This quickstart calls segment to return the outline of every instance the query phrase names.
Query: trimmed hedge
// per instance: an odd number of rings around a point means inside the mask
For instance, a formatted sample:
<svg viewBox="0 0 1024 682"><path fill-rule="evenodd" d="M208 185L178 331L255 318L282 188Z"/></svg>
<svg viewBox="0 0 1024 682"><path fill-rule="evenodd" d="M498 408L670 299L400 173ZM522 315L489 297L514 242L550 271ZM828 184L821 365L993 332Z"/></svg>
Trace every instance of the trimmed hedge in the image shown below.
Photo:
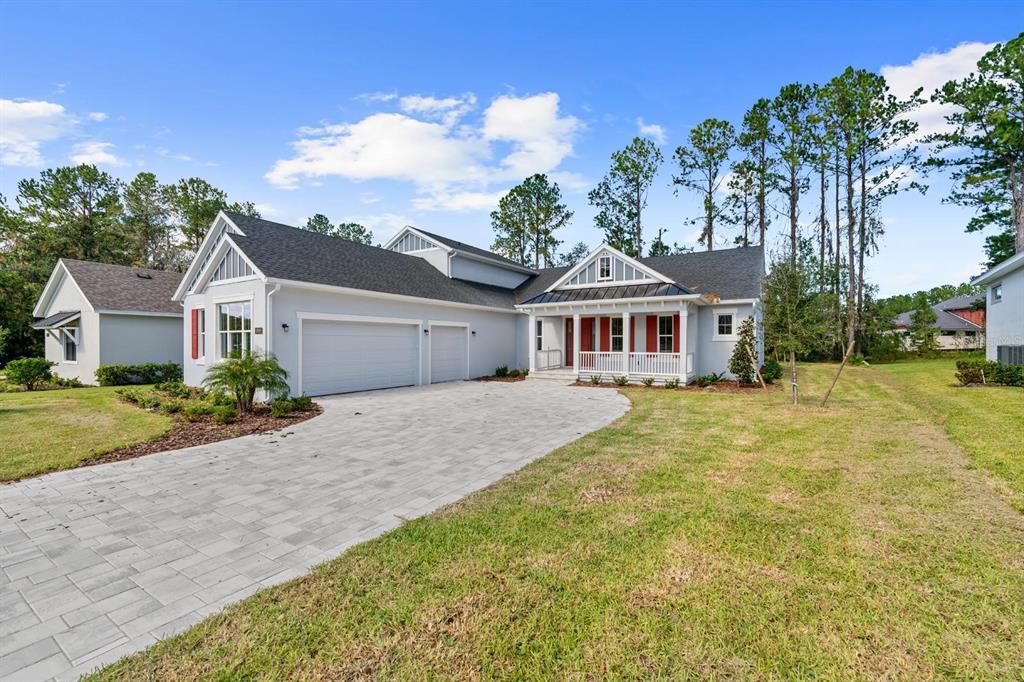
<svg viewBox="0 0 1024 682"><path fill-rule="evenodd" d="M182 366L176 363L147 363L138 365L125 365L121 364L109 365L101 365L95 372L98 383L102 386L116 386L138 384L153 384L171 381L180 381L183 377Z"/></svg>
<svg viewBox="0 0 1024 682"><path fill-rule="evenodd" d="M958 360L956 364L957 369L956 376L962 385L980 384L984 383L1020 387L1024 387L1024 366L1020 366L979 359Z"/></svg>

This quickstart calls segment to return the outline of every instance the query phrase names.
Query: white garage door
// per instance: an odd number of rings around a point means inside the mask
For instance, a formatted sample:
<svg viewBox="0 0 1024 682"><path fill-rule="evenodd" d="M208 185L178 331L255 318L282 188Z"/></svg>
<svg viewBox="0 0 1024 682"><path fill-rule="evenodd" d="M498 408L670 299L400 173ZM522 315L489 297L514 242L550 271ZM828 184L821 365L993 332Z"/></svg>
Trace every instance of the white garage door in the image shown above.
<svg viewBox="0 0 1024 682"><path fill-rule="evenodd" d="M419 351L418 326L403 324L304 320L302 330L302 392L311 396L413 385L417 383L419 368Z"/></svg>
<svg viewBox="0 0 1024 682"><path fill-rule="evenodd" d="M466 379L466 328L459 326L446 326L432 325L430 333L431 361L430 371L431 375L431 383L443 382Z"/></svg>

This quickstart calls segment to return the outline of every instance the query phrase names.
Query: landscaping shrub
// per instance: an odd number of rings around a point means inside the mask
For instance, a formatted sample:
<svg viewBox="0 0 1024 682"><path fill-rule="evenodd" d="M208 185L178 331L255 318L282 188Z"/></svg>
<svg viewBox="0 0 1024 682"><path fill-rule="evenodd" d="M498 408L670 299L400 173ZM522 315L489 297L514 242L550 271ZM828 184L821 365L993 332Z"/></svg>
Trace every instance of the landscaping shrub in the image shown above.
<svg viewBox="0 0 1024 682"><path fill-rule="evenodd" d="M783 367L779 362L773 359L769 359L761 369L762 378L763 378L766 384L771 384L780 379L783 375Z"/></svg>
<svg viewBox="0 0 1024 682"><path fill-rule="evenodd" d="M956 376L960 383L965 385L986 383L1009 386L1024 387L1024 367L980 359L957 360L956 365L957 369Z"/></svg>
<svg viewBox="0 0 1024 682"><path fill-rule="evenodd" d="M279 399L270 403L271 415L276 418L281 418L286 416L295 410L295 407L293 401L286 399Z"/></svg>
<svg viewBox="0 0 1024 682"><path fill-rule="evenodd" d="M171 380L156 384L154 387L156 390L176 398L188 398L192 395L190 389L181 380Z"/></svg>
<svg viewBox="0 0 1024 682"><path fill-rule="evenodd" d="M517 378L521 377L523 373L520 369L516 368L508 372L508 376L512 378Z"/></svg>
<svg viewBox="0 0 1024 682"><path fill-rule="evenodd" d="M738 329L738 339L729 361L729 371L742 383L748 384L753 382L756 376L755 365L753 359L756 355L756 335L753 317L747 317L740 325Z"/></svg>
<svg viewBox="0 0 1024 682"><path fill-rule="evenodd" d="M139 403L143 397L143 393L139 389L129 388L122 388L115 391L115 392L123 401L133 403Z"/></svg>
<svg viewBox="0 0 1024 682"><path fill-rule="evenodd" d="M172 398L163 402L161 406L162 411L168 414L174 414L182 411L185 405L185 401L176 398Z"/></svg>
<svg viewBox="0 0 1024 682"><path fill-rule="evenodd" d="M162 401L158 395L148 394L149 395L144 395L137 401L144 409L155 409L160 408Z"/></svg>
<svg viewBox="0 0 1024 682"><path fill-rule="evenodd" d="M626 386L628 383L628 376L622 375L618 376L613 376L613 381L616 385L621 386Z"/></svg>
<svg viewBox="0 0 1024 682"><path fill-rule="evenodd" d="M705 388L721 380L724 376L724 374L709 373L707 374L698 376L696 380L698 387Z"/></svg>
<svg viewBox="0 0 1024 682"><path fill-rule="evenodd" d="M234 406L236 402L235 398L230 394L223 390L217 390L206 392L203 398L210 406Z"/></svg>
<svg viewBox="0 0 1024 682"><path fill-rule="evenodd" d="M40 383L50 380L52 376L51 368L57 364L42 357L17 358L7 363L5 370L7 381L23 386L28 390L34 390Z"/></svg>
<svg viewBox="0 0 1024 682"><path fill-rule="evenodd" d="M183 415L187 421L192 422L198 421L204 416L210 414L213 407L203 402L191 402L186 405L183 411Z"/></svg>
<svg viewBox="0 0 1024 682"><path fill-rule="evenodd" d="M655 380L654 377L645 377L641 379L641 383L646 387L650 387L653 385Z"/></svg>
<svg viewBox="0 0 1024 682"><path fill-rule="evenodd" d="M181 365L174 363L145 363L137 365L129 365L119 364L99 366L95 373L98 383L102 386L115 386L137 384L153 384L170 381L181 380L183 376Z"/></svg>
<svg viewBox="0 0 1024 682"><path fill-rule="evenodd" d="M664 387L668 389L677 389L680 384L679 378L672 378L664 380Z"/></svg>
<svg viewBox="0 0 1024 682"><path fill-rule="evenodd" d="M503 365L495 368L495 376L500 378L505 377L509 375L509 369L507 365Z"/></svg>
<svg viewBox="0 0 1024 682"><path fill-rule="evenodd" d="M294 397L291 400L294 409L298 411L310 411L313 407L313 401L309 396L303 395L302 396Z"/></svg>
<svg viewBox="0 0 1024 682"><path fill-rule="evenodd" d="M598 374L599 375L590 375L590 383L594 385L600 385L602 382L602 375Z"/></svg>
<svg viewBox="0 0 1024 682"><path fill-rule="evenodd" d="M216 406L211 409L211 413L214 420L218 423L225 424L234 421L237 417L237 412L235 408L231 406Z"/></svg>
<svg viewBox="0 0 1024 682"><path fill-rule="evenodd" d="M85 385L76 377L65 378L54 375L50 378L49 383L60 388L81 388Z"/></svg>
<svg viewBox="0 0 1024 682"><path fill-rule="evenodd" d="M212 389L224 391L233 395L238 412L247 412L251 410L256 392L261 389L272 399L286 397L289 390L287 382L287 373L279 364L274 356L255 353L248 353L226 359L216 364L208 370L204 384Z"/></svg>

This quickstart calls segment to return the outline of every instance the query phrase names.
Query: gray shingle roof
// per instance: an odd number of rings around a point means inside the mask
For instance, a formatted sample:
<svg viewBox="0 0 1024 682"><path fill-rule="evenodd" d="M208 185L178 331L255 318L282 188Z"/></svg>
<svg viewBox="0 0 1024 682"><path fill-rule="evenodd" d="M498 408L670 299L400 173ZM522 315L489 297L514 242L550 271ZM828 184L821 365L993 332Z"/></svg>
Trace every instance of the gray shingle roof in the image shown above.
<svg viewBox="0 0 1024 682"><path fill-rule="evenodd" d="M422 258L383 249L235 213L227 213L244 234L230 236L262 273L269 278L291 280L438 300L512 309L514 293L509 289L449 278Z"/></svg>
<svg viewBox="0 0 1024 682"><path fill-rule="evenodd" d="M613 300L629 298L657 297L686 295L692 293L676 284L657 283L607 287L584 288L557 290L550 292L544 292L522 302L530 304L555 303L579 301L604 300Z"/></svg>
<svg viewBox="0 0 1024 682"><path fill-rule="evenodd" d="M944 331L976 331L983 328L949 311L959 309L970 309L976 302L985 300L983 295L971 294L948 299L931 307L936 312L936 322L932 324L932 328ZM911 324L913 311L908 311L897 315L893 324L898 327L907 328Z"/></svg>
<svg viewBox="0 0 1024 682"><path fill-rule="evenodd" d="M522 268L523 266L513 260L487 250L457 241L419 228L414 228L419 232L453 249L481 256Z"/></svg>
<svg viewBox="0 0 1024 682"><path fill-rule="evenodd" d="M759 298L761 294L761 283L765 273L764 250L762 246L753 246L664 256L641 258L639 262L650 267L669 278L689 292L712 295L725 299ZM568 267L544 269L517 290L520 300L524 302L542 293L568 271Z"/></svg>
<svg viewBox="0 0 1024 682"><path fill-rule="evenodd" d="M61 324L74 318L80 315L80 311L62 311L54 314L42 319L31 325L33 329L48 329L61 326Z"/></svg>
<svg viewBox="0 0 1024 682"><path fill-rule="evenodd" d="M93 308L100 310L134 311L182 314L182 307L171 299L182 278L182 273L167 271L146 269L63 258L61 260Z"/></svg>

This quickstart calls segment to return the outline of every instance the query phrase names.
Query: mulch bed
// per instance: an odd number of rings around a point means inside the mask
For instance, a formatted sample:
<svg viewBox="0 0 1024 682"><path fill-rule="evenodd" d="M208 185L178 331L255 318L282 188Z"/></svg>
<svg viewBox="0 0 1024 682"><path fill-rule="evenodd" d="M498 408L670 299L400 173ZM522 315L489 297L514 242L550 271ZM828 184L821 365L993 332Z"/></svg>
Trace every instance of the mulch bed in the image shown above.
<svg viewBox="0 0 1024 682"><path fill-rule="evenodd" d="M209 416L204 416L200 421L190 422L179 414L170 415L174 421L169 431L157 439L113 451L81 462L78 467L126 460L156 453L226 440L242 436L275 432L307 420L322 413L322 408L315 404L309 411L291 413L284 417L272 417L269 407L262 405L254 406L253 412L241 415L233 422L224 424L216 422Z"/></svg>
<svg viewBox="0 0 1024 682"><path fill-rule="evenodd" d="M510 383L522 381L527 378L524 376L513 377L509 376L500 377L496 376L485 376L476 378L477 381Z"/></svg>

